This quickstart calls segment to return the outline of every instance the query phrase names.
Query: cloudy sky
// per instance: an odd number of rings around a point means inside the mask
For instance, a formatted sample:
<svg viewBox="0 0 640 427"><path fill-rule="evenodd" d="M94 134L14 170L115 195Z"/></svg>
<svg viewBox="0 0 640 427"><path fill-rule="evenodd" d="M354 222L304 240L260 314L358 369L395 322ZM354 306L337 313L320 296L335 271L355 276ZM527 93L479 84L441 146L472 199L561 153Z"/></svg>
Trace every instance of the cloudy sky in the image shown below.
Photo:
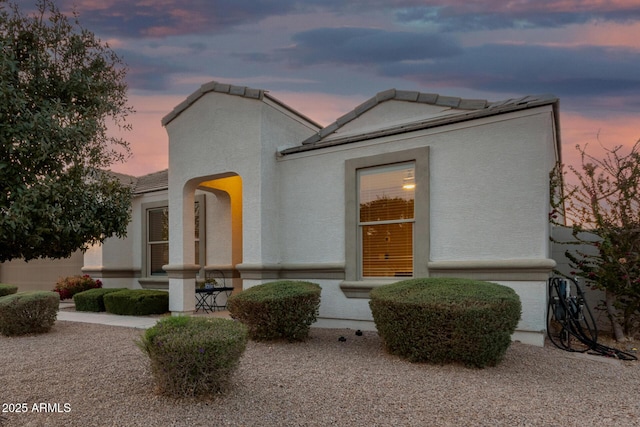
<svg viewBox="0 0 640 427"><path fill-rule="evenodd" d="M132 143L133 156L127 164L115 167L118 171L139 175L167 168L167 136L160 119L202 84L213 80L268 90L275 97L322 124L328 124L378 92L392 88L495 101L526 95L552 93L560 98L561 128L565 159L575 158L575 144L632 145L640 136L640 0L475 0L56 0L63 12L75 6L81 23L109 44L129 65L130 104L138 111L131 121L135 129L125 137ZM32 6L35 0L18 0L23 7Z"/></svg>

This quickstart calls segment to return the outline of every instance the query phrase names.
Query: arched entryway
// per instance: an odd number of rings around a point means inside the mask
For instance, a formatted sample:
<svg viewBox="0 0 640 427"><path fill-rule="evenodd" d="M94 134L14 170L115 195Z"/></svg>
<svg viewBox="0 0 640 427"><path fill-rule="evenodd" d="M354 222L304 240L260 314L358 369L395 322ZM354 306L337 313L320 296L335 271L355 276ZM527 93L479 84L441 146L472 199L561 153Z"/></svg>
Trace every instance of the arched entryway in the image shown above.
<svg viewBox="0 0 640 427"><path fill-rule="evenodd" d="M242 244L243 239L242 232L242 180L240 176L234 175L201 182L197 189L196 193L204 193L206 202L204 235L206 255L203 270L205 274L215 270L223 273L227 285L233 285L235 291L241 290L242 286L239 274L235 267L242 262L243 249Z"/></svg>
<svg viewBox="0 0 640 427"><path fill-rule="evenodd" d="M225 173L191 179L185 184L179 198L170 191L169 204L170 255L169 264L163 267L169 277L169 290L170 294L169 309L174 314L194 312L195 306L195 289L197 281L205 278L207 271L222 271L228 284L238 290L242 288L241 281L236 266L242 262L243 253L242 242L242 178L234 173Z"/></svg>

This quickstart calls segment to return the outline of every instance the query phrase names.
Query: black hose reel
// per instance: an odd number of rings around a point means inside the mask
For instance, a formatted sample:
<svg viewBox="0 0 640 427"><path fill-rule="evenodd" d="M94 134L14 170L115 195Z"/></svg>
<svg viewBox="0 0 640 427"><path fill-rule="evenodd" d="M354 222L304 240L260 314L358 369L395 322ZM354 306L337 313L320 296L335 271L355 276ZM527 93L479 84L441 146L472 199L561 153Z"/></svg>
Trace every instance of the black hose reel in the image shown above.
<svg viewBox="0 0 640 427"><path fill-rule="evenodd" d="M548 311L547 334L550 341L557 347L565 351L595 354L626 360L637 360L637 356L612 348L597 343L598 333L596 323L587 303L583 292L577 280L558 277L551 277L548 283Z"/></svg>

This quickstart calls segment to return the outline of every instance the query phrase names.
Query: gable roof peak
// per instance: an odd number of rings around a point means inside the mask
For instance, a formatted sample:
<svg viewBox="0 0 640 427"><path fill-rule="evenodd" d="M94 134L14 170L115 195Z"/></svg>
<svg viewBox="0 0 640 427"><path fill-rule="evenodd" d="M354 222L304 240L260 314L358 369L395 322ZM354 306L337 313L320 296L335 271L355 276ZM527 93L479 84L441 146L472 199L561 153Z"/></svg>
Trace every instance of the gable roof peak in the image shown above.
<svg viewBox="0 0 640 427"><path fill-rule="evenodd" d="M216 92L253 99L260 100L264 98L266 91L261 89L256 89L245 86L240 86L221 83L216 81L212 81L202 85L182 102L176 106L173 110L162 119L162 125L165 126L205 94L211 92Z"/></svg>
<svg viewBox="0 0 640 427"><path fill-rule="evenodd" d="M400 90L394 88L379 92L374 97L370 98L339 118L333 123L322 129L316 134L304 141L303 145L316 143L343 126L382 103L392 100L418 103L451 108L462 110L479 110L487 108L490 104L487 100L477 99L467 99L441 95L434 93L424 93L417 91Z"/></svg>
<svg viewBox="0 0 640 427"><path fill-rule="evenodd" d="M216 81L212 81L202 85L182 102L175 107L169 114L162 118L162 127L168 124L203 96L208 93L213 92L236 96L262 101L266 99L271 103L276 104L281 108L300 118L316 128L321 128L322 126L313 120L292 108L281 101L270 95L268 90L252 88L247 86L242 86L223 83Z"/></svg>
<svg viewBox="0 0 640 427"><path fill-rule="evenodd" d="M415 91L405 91L394 89L390 89L379 93L361 104L315 134L303 141L301 145L280 151L279 155L285 155L364 140L365 139L435 127L538 107L548 105L553 107L556 124L556 128L559 129L558 116L558 98L553 94L531 95L494 102L490 102L480 99L470 99L439 95L434 93L423 93ZM441 107L448 107L451 111L447 114L434 116L381 128L356 134L334 135L343 126L380 104L390 100L394 100L428 104Z"/></svg>

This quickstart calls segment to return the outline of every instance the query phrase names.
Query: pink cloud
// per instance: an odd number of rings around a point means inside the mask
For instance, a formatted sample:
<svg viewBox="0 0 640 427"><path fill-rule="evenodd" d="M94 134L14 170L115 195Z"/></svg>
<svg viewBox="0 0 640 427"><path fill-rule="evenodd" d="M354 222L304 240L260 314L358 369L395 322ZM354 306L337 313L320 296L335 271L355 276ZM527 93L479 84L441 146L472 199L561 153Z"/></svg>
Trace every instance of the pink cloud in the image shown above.
<svg viewBox="0 0 640 427"><path fill-rule="evenodd" d="M161 124L161 119L177 105L184 100L184 96L175 96L161 95L147 96L135 95L129 97L129 102L136 111L127 121L133 126L131 131L123 132L112 129L112 134L125 139L129 141L132 153L132 157L124 164L117 164L112 167L114 171L135 176L140 176L168 168L168 137L165 129Z"/></svg>
<svg viewBox="0 0 640 427"><path fill-rule="evenodd" d="M587 152L597 158L601 158L605 152L603 146L610 149L618 145L630 148L640 137L640 128L637 123L638 118L636 114L620 114L613 116L604 115L599 118L591 118L572 112L565 113L561 111L560 115L561 125L562 151L563 164L580 167L580 155L575 148L577 144L583 146L588 143Z"/></svg>

